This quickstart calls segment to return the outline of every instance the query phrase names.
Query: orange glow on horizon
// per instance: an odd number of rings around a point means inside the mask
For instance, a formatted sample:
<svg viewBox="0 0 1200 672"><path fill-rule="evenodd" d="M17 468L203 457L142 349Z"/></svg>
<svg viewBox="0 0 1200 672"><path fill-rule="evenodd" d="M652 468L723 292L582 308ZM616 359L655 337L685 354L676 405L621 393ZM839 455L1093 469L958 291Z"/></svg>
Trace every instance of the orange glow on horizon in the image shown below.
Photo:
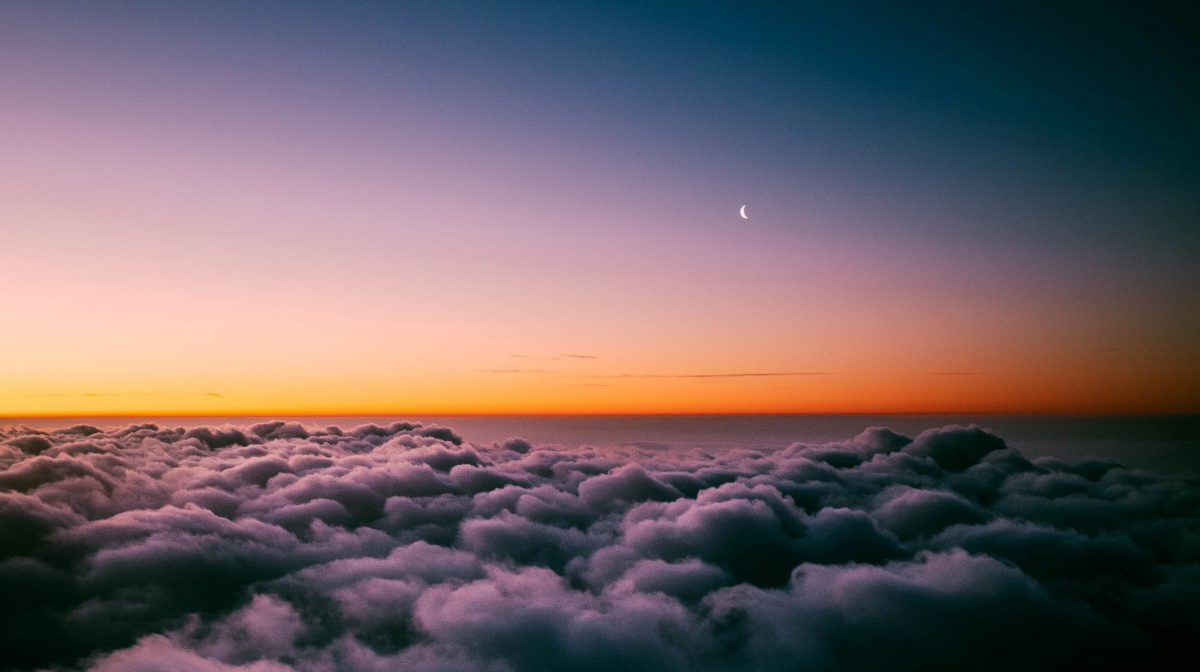
<svg viewBox="0 0 1200 672"><path fill-rule="evenodd" d="M846 414L1182 414L1197 412L1186 400L1195 393L1187 376L1157 376L1152 380L1077 372L1073 375L1043 376L1035 386L1023 376L993 374L893 375L839 374L778 377L649 379L603 378L603 383L580 383L544 375L478 374L359 385L276 385L215 393L178 390L151 394L92 393L27 395L0 389L0 417L98 416L273 416L371 415L380 416L501 415Z"/></svg>

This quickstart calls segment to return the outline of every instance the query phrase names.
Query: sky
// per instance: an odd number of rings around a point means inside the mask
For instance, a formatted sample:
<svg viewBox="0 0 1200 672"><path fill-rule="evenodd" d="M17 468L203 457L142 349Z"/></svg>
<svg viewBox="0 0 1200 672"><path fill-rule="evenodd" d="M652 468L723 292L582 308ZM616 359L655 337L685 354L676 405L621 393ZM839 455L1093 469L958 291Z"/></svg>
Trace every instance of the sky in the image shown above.
<svg viewBox="0 0 1200 672"><path fill-rule="evenodd" d="M203 413L848 413L915 412L1200 413L1200 80L1196 9L1165 4L1121 8L1034 2L980 8L930 2L917 9L870 3L457 3L11 2L0 11L0 415Z"/></svg>

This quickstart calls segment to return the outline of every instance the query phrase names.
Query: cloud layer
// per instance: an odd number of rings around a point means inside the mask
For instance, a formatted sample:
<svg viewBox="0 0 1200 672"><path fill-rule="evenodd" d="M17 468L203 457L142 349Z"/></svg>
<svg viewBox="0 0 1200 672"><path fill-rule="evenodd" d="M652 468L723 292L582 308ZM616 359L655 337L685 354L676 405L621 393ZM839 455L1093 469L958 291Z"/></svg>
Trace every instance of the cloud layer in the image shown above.
<svg viewBox="0 0 1200 672"><path fill-rule="evenodd" d="M1200 490L1192 483L1129 470L1110 462L1030 461L979 427L945 427L909 438L875 427L841 444L795 445L775 452L538 448L519 438L489 447L467 445L449 429L405 423L316 430L278 421L246 427L163 428L147 423L104 432L84 425L48 433L25 428L0 429L0 668L18 670L53 669L295 672L411 670L575 670L1146 669L1190 650L1200 631Z"/></svg>

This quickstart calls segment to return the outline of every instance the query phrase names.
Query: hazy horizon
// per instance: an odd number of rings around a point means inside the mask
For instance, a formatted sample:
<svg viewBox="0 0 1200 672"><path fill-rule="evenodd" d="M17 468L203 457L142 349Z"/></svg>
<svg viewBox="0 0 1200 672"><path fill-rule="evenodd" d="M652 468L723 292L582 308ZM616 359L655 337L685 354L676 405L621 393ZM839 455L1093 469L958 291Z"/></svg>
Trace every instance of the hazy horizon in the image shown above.
<svg viewBox="0 0 1200 672"><path fill-rule="evenodd" d="M81 423L111 430L148 421L164 427L198 427L247 426L258 423L295 422L311 431L334 425L347 430L359 425L412 422L449 428L473 445L490 447L518 437L536 445L571 450L586 446L659 446L674 449L753 449L780 450L794 443L830 443L848 440L870 427L886 428L913 436L936 427L977 425L998 434L1012 446L1033 457L1112 460L1130 467L1151 469L1168 476L1200 478L1200 415L1138 416L975 414L819 414L535 415L438 415L410 414L360 415L299 415L273 414L246 416L78 416L31 418L0 418L0 427L25 425L45 431L61 430Z"/></svg>

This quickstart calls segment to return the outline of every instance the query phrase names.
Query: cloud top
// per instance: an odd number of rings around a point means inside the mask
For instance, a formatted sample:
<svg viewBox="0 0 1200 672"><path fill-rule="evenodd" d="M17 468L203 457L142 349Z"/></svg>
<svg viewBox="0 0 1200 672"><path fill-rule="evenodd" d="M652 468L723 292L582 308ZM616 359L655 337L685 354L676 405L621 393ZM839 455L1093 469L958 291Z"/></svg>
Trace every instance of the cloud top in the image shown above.
<svg viewBox="0 0 1200 672"><path fill-rule="evenodd" d="M1200 490L1192 483L1098 462L1030 461L978 426L936 428L911 438L878 427L833 445L796 444L776 451L727 450L549 449L516 438L493 446L472 446L448 428L407 423L321 428L274 422L244 427L167 428L144 423L107 431L83 425L47 433L19 426L0 431L0 669L156 670L270 672L412 670L737 670L1146 668L1188 651L1200 627Z"/></svg>

